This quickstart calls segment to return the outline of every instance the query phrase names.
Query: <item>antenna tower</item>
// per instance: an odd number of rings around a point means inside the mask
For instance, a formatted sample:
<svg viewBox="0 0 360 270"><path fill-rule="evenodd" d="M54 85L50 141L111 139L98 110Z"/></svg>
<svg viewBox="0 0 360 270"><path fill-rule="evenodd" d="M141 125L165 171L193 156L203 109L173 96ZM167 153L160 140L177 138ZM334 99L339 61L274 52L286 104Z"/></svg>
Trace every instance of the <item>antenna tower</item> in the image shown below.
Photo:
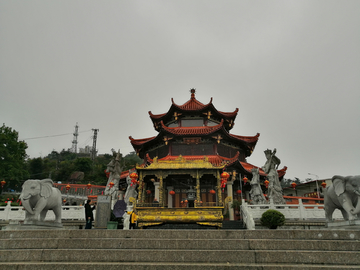
<svg viewBox="0 0 360 270"><path fill-rule="evenodd" d="M76 123L75 130L73 134L74 138L73 136L72 147L72 151L70 152L77 153L77 146L78 140L77 142L78 134L78 123Z"/></svg>
<svg viewBox="0 0 360 270"><path fill-rule="evenodd" d="M96 152L96 146L97 134L99 130L100 129L92 129L93 133L94 131L93 140L93 145L91 151L91 159L94 161L96 154L97 150Z"/></svg>

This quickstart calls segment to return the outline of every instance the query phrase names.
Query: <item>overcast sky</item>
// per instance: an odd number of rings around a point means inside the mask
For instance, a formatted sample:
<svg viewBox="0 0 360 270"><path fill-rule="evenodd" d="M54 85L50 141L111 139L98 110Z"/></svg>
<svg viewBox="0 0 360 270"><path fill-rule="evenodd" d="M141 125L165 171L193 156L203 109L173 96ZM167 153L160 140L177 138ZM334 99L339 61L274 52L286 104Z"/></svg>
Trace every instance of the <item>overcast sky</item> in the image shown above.
<svg viewBox="0 0 360 270"><path fill-rule="evenodd" d="M360 1L313 0L309 1L209 1L135 1L12 1L0 1L0 122L18 131L20 139L26 139L30 158L45 156L53 150L71 149L75 124L79 124L78 148L92 144L92 129L99 129L97 144L99 153L111 153L111 148L118 149L125 154L133 151L128 137L132 136L136 139L157 135L147 111L157 114L167 112L171 105L171 97L179 105L190 99L189 88L196 87L196 98L206 104L213 96L213 103L219 111L239 111L232 134L250 136L260 133L258 144L248 162L257 166L263 166L266 160L263 150L276 148L282 166L289 167L285 178L317 178L307 173L317 174L320 179L329 178L335 174L350 175L360 174Z"/></svg>

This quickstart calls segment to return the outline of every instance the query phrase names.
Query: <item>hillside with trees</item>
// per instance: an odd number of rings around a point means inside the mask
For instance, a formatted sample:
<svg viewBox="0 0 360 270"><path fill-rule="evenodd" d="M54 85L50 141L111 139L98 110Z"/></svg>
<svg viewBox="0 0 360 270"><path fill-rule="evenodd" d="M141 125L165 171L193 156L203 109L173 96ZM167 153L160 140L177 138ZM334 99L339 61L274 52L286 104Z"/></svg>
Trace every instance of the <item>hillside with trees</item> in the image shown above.
<svg viewBox="0 0 360 270"><path fill-rule="evenodd" d="M26 155L27 144L23 141L19 141L19 137L18 132L9 127L6 127L4 123L0 130L0 180L4 180L7 184L3 187L5 191L13 190L17 191L21 191L21 186L24 181L28 179L39 179L50 178L55 182L85 184L90 183L94 185L106 185L107 181L105 172L107 165L113 157L112 153L97 156L94 160L81 154L77 154L64 149L61 152L53 151L44 157L30 158ZM121 165L123 171L134 167L143 162L134 152L125 156L121 156Z"/></svg>

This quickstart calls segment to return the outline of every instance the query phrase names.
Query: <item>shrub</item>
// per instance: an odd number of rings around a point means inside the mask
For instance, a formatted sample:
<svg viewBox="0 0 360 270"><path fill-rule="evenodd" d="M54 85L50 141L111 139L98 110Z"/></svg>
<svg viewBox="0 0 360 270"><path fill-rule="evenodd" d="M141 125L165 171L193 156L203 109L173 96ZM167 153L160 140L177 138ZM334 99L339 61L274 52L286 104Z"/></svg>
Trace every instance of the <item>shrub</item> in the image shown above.
<svg viewBox="0 0 360 270"><path fill-rule="evenodd" d="M240 205L241 207L242 202L235 199L234 199L231 206L233 209L239 211L240 209Z"/></svg>
<svg viewBox="0 0 360 270"><path fill-rule="evenodd" d="M275 229L279 226L280 226L284 225L285 221L285 217L280 211L270 209L268 210L262 214L262 216L260 220L261 221L261 225L265 226L271 229Z"/></svg>

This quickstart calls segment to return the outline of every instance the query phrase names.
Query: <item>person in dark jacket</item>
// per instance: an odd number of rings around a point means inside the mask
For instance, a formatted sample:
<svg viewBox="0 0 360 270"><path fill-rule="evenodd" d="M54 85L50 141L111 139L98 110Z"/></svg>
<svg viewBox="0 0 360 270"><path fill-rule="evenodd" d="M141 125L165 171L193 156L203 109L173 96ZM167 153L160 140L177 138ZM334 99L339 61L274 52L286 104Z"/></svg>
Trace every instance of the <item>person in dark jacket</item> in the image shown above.
<svg viewBox="0 0 360 270"><path fill-rule="evenodd" d="M92 223L94 220L93 214L93 210L95 210L96 205L90 206L92 205L92 201L89 199L85 205L85 210L86 224L85 229L92 229Z"/></svg>

